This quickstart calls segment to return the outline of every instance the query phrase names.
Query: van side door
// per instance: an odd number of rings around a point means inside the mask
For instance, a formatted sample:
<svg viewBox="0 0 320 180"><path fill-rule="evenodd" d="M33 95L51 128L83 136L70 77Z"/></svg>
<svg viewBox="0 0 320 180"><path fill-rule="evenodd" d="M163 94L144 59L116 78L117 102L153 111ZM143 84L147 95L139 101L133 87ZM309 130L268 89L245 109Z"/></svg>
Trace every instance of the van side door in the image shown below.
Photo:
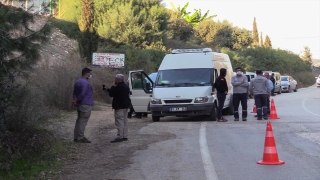
<svg viewBox="0 0 320 180"><path fill-rule="evenodd" d="M135 71L130 71L129 73L129 77L128 81L129 83L130 93L131 103L135 112L143 112L145 113L149 111L149 101L150 103L154 83L149 77L143 70L137 70Z"/></svg>

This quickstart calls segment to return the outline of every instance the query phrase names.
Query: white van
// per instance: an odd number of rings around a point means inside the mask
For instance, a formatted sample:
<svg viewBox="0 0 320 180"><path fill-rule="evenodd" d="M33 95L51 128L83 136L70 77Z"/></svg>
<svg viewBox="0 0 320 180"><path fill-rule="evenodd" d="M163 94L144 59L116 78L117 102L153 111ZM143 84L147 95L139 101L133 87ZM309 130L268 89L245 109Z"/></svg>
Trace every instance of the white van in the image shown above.
<svg viewBox="0 0 320 180"><path fill-rule="evenodd" d="M229 87L229 91L224 104L224 114L233 114L233 108L232 97L233 91L231 83L231 78L233 75L233 69L229 58L227 54L212 52L212 48L204 48L200 49L176 49L172 51L172 54L167 54L164 58L159 68L156 80L153 86L152 96L150 106L153 121L156 122L160 120L160 117L169 116L188 116L207 115L211 121L215 121L217 104L216 91L213 86L215 80L218 76L221 68L227 69L226 79Z"/></svg>

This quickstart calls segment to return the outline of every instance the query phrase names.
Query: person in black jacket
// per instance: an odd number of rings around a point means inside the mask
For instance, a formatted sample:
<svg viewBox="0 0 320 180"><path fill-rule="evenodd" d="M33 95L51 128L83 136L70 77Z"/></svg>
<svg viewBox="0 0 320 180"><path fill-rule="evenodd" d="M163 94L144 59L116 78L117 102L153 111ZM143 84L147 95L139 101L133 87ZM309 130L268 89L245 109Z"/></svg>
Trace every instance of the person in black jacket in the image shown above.
<svg viewBox="0 0 320 180"><path fill-rule="evenodd" d="M274 92L275 88L275 82L274 73L272 73L270 79L272 81L273 85L274 88L271 90L271 96L275 96Z"/></svg>
<svg viewBox="0 0 320 180"><path fill-rule="evenodd" d="M218 122L227 122L228 120L222 117L222 111L225 100L228 93L228 88L227 83L225 78L227 71L225 68L221 68L220 70L220 74L218 78L216 80L214 84L214 88L215 87L217 91L218 107L217 112Z"/></svg>
<svg viewBox="0 0 320 180"><path fill-rule="evenodd" d="M128 120L127 121L128 107L129 109L131 103L130 96L129 97L130 90L128 86L124 81L124 76L121 74L117 74L115 78L115 83L116 84L112 85L111 89L107 89L107 92L109 92L109 96L113 98L112 103L112 107L114 110L115 124L117 128L117 138L110 142L112 143L119 142L128 140L128 128L127 124Z"/></svg>

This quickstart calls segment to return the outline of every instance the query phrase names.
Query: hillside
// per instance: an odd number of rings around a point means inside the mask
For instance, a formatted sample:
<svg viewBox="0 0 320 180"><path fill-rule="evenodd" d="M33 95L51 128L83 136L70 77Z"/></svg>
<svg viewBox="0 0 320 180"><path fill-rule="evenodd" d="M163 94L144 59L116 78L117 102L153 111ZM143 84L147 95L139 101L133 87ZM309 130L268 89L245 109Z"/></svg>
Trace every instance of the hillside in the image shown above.
<svg viewBox="0 0 320 180"><path fill-rule="evenodd" d="M44 63L49 66L55 63L59 63L69 58L70 58L70 54L77 54L79 53L78 48L78 44L77 40L71 39L69 38L64 34L57 28L53 26L51 26L51 31L49 35L47 37L47 42L43 43L39 51L41 57L39 63ZM37 15L39 16L35 16L35 20L34 23L29 23L29 28L36 31L41 29L45 24L45 23L49 23L50 25L50 17L42 16Z"/></svg>

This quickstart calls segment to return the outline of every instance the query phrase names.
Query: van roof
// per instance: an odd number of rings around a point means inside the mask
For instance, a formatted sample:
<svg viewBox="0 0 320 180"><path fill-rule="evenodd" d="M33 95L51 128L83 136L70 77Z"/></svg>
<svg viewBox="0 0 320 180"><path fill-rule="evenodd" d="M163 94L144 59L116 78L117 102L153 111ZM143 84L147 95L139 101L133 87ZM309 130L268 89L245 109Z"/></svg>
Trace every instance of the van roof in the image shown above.
<svg viewBox="0 0 320 180"><path fill-rule="evenodd" d="M159 70L172 69L178 69L199 68L213 68L214 66L214 61L226 62L230 63L230 60L227 54L220 53L214 52L209 52L205 53L201 52L203 53L183 53L171 54L167 54L160 65ZM228 69L230 68L226 67L224 67Z"/></svg>
<svg viewBox="0 0 320 180"><path fill-rule="evenodd" d="M172 54L188 53L200 53L213 52L211 48L200 48L196 49L174 49L172 50Z"/></svg>

